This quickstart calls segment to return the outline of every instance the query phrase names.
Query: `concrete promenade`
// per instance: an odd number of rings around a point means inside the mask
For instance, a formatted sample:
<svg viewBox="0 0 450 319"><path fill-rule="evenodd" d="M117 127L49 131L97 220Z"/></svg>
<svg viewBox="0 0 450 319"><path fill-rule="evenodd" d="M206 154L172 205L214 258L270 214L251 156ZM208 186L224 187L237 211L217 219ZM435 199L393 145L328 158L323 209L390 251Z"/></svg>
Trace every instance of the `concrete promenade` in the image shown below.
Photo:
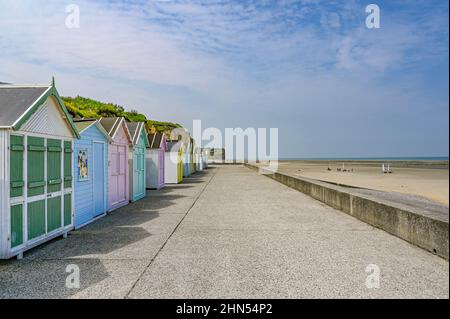
<svg viewBox="0 0 450 319"><path fill-rule="evenodd" d="M268 298L449 298L449 266L448 261L330 207L301 193L242 166L227 166L211 168L184 180L183 184L171 186L159 191L150 191L145 199L122 208L80 230L72 232L67 239L58 239L25 253L24 260L0 261L0 298L9 298ZM73 289L66 288L66 268L71 263L80 268L80 287ZM376 264L380 271L379 289L366 287L366 266Z"/></svg>

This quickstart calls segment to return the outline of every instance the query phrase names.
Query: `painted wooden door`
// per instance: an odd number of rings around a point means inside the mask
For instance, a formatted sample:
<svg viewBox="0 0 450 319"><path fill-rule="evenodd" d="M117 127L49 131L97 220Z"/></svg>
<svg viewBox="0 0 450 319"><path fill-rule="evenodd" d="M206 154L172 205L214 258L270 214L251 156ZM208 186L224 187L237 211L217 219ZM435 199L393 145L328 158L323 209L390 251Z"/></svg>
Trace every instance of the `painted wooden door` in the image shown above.
<svg viewBox="0 0 450 319"><path fill-rule="evenodd" d="M39 195L44 195L46 187L45 174L45 139L40 137L35 137L29 136L27 139L27 176L28 180L27 187L28 196L30 199L27 205L27 224L28 240L30 240L44 235L46 231L46 224L45 199L40 197Z"/></svg>
<svg viewBox="0 0 450 319"><path fill-rule="evenodd" d="M72 193L63 194L63 186L67 180L67 188L71 187L72 176L70 159L72 150L70 141L64 142L60 139L55 139L32 136L11 135L10 142L10 186L10 197L17 202L11 203L10 216L10 232L11 248L16 248L32 240L36 240L62 229L63 226L69 226L72 222L72 214L71 205ZM66 160L66 151L68 155Z"/></svg>
<svg viewBox="0 0 450 319"><path fill-rule="evenodd" d="M28 181L28 197L30 197L44 194L45 190L45 149L45 142L44 138L28 136L28 159L27 163Z"/></svg>
<svg viewBox="0 0 450 319"><path fill-rule="evenodd" d="M105 200L105 192L104 185L105 187L104 164L104 160L105 152L103 143L94 142L93 153L94 153L93 178L93 192L94 202L93 217L103 214L105 211Z"/></svg>
<svg viewBox="0 0 450 319"><path fill-rule="evenodd" d="M61 140L53 139L48 139L47 142L47 192L49 193L60 192L62 188L61 163L61 152L62 154Z"/></svg>
<svg viewBox="0 0 450 319"><path fill-rule="evenodd" d="M63 167L64 175L64 189L72 188L72 183L73 179L72 172L72 154L73 156L72 141L64 141L64 157L63 161L64 169ZM64 202L63 223L64 227L68 226L72 224L72 199L73 193L69 193L64 195L63 204Z"/></svg>
<svg viewBox="0 0 450 319"><path fill-rule="evenodd" d="M127 182L127 175L126 173L128 168L127 165L128 160L127 151L128 146L118 146L118 165L118 201L121 202L126 201L128 197L127 195L128 191L127 186L126 188Z"/></svg>
<svg viewBox="0 0 450 319"><path fill-rule="evenodd" d="M10 140L10 198L23 196L24 178L23 172L24 150L24 137L11 135Z"/></svg>
<svg viewBox="0 0 450 319"><path fill-rule="evenodd" d="M133 163L133 195L134 199L141 198L145 195L145 172L144 168L145 158L145 148L140 147L136 147L134 151L133 158L134 156Z"/></svg>
<svg viewBox="0 0 450 319"><path fill-rule="evenodd" d="M159 187L162 187L164 184L165 180L164 176L165 172L165 154L164 150L160 150L159 153Z"/></svg>
<svg viewBox="0 0 450 319"><path fill-rule="evenodd" d="M115 145L113 143L109 148L109 161L110 159L109 168L109 206L110 208L119 203L128 200L127 194L128 190L127 185L127 176L126 172L127 168L127 150L128 146Z"/></svg>
<svg viewBox="0 0 450 319"><path fill-rule="evenodd" d="M24 158L24 137L11 135L10 140L10 197L12 198L22 196L24 195L24 176L23 172ZM23 242L23 204L12 205L10 212L11 245L11 248L21 245Z"/></svg>
<svg viewBox="0 0 450 319"><path fill-rule="evenodd" d="M117 145L110 145L109 148L109 205L110 207L117 203L118 201L118 177L119 173L118 172L119 158L118 149Z"/></svg>
<svg viewBox="0 0 450 319"><path fill-rule="evenodd" d="M61 204L62 176L62 160L61 155L62 153L61 140L55 139L47 139L47 205L46 220L47 224L46 232L49 233L62 227L62 208Z"/></svg>

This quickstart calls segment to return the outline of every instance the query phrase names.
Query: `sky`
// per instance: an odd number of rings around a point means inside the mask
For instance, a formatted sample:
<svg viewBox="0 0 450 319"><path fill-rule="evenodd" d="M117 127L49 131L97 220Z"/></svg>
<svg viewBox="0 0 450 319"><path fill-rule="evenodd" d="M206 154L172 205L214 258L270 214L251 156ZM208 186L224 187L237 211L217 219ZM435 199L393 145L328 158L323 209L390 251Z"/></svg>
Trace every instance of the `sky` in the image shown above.
<svg viewBox="0 0 450 319"><path fill-rule="evenodd" d="M70 0L0 0L0 82L17 83L49 83L54 75L58 91L65 96L82 96L122 105L129 109L135 109L152 119L177 122L192 131L193 120L202 120L202 128L215 127L223 131L227 128L278 128L278 153L281 158L448 156L449 150L449 35L448 31L449 5L445 0L336 1L292 0L204 1L174 0L156 1L120 0L98 1ZM366 28L366 5L376 3L380 9L380 29ZM79 7L79 28L68 28L66 7L73 3Z"/></svg>

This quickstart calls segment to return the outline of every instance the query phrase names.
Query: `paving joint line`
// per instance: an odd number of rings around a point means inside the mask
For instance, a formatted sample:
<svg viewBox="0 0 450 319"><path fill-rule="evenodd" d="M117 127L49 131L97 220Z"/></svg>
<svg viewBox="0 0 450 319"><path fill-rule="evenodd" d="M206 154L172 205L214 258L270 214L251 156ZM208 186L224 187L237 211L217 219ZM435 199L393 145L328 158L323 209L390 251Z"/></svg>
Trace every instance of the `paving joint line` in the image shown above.
<svg viewBox="0 0 450 319"><path fill-rule="evenodd" d="M167 243L175 232L176 232L179 227L191 210L194 207L198 200L212 181L216 175L218 171L219 170L214 170L214 172L212 176L209 181L205 184L199 193L196 197L192 204L186 212L183 217L177 224L173 230L153 257L148 264L141 273L124 297L124 299L128 299L131 293L141 279L144 274L150 267L161 251L163 250Z"/></svg>

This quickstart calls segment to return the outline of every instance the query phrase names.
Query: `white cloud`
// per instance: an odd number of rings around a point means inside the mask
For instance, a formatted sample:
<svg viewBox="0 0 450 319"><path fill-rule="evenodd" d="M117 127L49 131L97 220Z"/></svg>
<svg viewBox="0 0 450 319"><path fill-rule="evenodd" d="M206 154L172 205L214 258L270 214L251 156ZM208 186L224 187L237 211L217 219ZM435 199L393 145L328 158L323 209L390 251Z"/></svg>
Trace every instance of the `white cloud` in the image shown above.
<svg viewBox="0 0 450 319"><path fill-rule="evenodd" d="M311 111L312 106L340 117L332 103L339 100L341 109L354 112L369 90L381 104L392 105L389 101L396 97L396 103L416 103L403 95L403 83L387 82L391 73L419 68L448 59L448 25L444 22L446 16L440 9L428 10L420 19L412 20L409 13L404 15L382 9L382 30L369 30L364 27L364 4L354 1L345 2L299 1L196 2L192 1L96 2L81 0L73 1L80 7L81 29L67 29L64 23L66 2L51 0L45 2L2 0L0 4L0 81L25 82L47 82L54 73L57 77L58 87L63 94L72 95L80 94L130 106L157 118L177 121L189 125L192 119L202 117L211 125L220 127L238 123L256 126L272 122L275 126L290 125L295 129L296 120L288 114L315 114L309 121L316 121L320 127L320 115ZM414 77L414 84L416 93L420 91L420 81ZM276 108L279 119L271 116ZM360 115L362 121L368 120Z"/></svg>

